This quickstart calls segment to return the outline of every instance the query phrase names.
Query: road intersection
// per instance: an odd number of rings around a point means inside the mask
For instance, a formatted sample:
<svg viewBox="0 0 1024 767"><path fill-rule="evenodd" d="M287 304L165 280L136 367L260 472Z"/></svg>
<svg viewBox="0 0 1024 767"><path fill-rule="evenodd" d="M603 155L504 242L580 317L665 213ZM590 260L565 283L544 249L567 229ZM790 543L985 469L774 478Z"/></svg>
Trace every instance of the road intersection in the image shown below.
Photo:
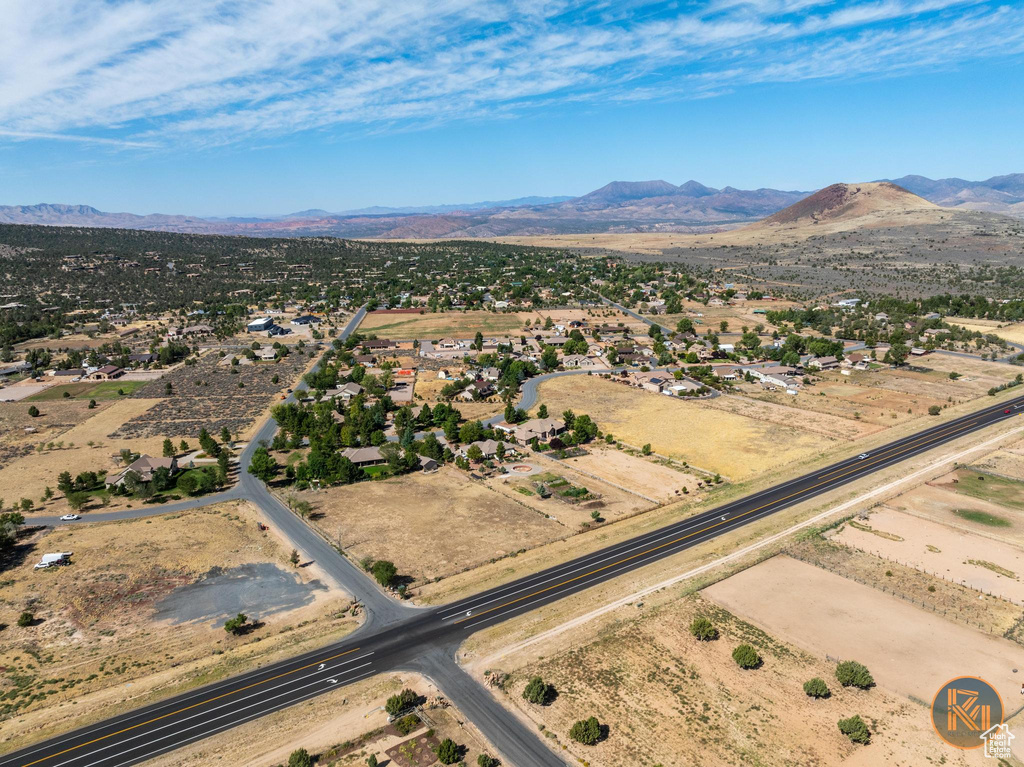
<svg viewBox="0 0 1024 767"><path fill-rule="evenodd" d="M384 593L371 580L282 504L260 482L243 470L238 487L204 503L240 497L251 501L307 556L366 607L367 622L353 635L333 645L222 681L75 731L0 758L0 767L87 767L134 764L377 673L406 669L426 674L492 742L508 765L550 767L566 763L454 662L454 651L470 634L595 586L967 435L1014 417L1024 410L1024 397L1018 397L930 428L710 510L444 606L427 608L406 607ZM272 438L276 425L269 419L242 454L243 468L261 440ZM341 335L347 337L361 321L362 309Z"/></svg>

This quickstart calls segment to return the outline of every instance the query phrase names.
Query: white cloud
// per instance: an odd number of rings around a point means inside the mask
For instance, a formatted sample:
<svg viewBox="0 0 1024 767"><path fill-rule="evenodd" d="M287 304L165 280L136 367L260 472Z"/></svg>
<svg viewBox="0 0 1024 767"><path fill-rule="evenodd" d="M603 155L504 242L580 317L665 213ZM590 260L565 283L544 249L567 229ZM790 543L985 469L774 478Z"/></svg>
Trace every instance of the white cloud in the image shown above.
<svg viewBox="0 0 1024 767"><path fill-rule="evenodd" d="M1024 46L1024 9L975 0L722 0L670 12L662 5L531 0L264 0L243 3L236 0L10 0L0 27L0 135L13 138L44 137L84 141L83 133L123 146L228 143L283 135L304 130L361 125L365 129L514 114L518 111L585 99L639 100L710 97L751 83L892 74L984 57L1018 55Z"/></svg>

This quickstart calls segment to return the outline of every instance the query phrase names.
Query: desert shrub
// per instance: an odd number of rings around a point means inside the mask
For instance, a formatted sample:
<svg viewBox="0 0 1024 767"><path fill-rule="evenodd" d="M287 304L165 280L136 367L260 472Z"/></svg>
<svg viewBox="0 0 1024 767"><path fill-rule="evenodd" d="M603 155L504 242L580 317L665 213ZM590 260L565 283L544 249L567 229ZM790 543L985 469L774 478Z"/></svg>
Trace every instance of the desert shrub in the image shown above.
<svg viewBox="0 0 1024 767"><path fill-rule="evenodd" d="M740 644L733 650L732 655L735 662L743 669L753 669L761 665L762 659L756 650L750 644Z"/></svg>
<svg viewBox="0 0 1024 767"><path fill-rule="evenodd" d="M859 715L855 715L849 718L838 720L838 729L854 743L867 744L870 740L871 734L866 724Z"/></svg>
<svg viewBox="0 0 1024 767"><path fill-rule="evenodd" d="M809 680L803 684L804 691L809 697L816 698L826 698L830 696L830 691L825 681L818 676Z"/></svg>
<svg viewBox="0 0 1024 767"><path fill-rule="evenodd" d="M569 732L569 737L573 740L584 745L594 745L601 739L601 726L596 717L592 716L585 720L579 720L572 726Z"/></svg>
<svg viewBox="0 0 1024 767"><path fill-rule="evenodd" d="M694 618L690 625L689 629L692 635L700 641L713 641L719 637L719 632L707 617L699 616Z"/></svg>
<svg viewBox="0 0 1024 767"><path fill-rule="evenodd" d="M523 698L534 704L540 705L544 705L550 701L554 694L554 687L544 682L540 676L535 676L527 683L523 693Z"/></svg>
<svg viewBox="0 0 1024 767"><path fill-rule="evenodd" d="M844 687L853 686L862 689L868 689L874 685L874 681L872 676L866 667L858 662L850 660L840 662L836 668L836 678Z"/></svg>

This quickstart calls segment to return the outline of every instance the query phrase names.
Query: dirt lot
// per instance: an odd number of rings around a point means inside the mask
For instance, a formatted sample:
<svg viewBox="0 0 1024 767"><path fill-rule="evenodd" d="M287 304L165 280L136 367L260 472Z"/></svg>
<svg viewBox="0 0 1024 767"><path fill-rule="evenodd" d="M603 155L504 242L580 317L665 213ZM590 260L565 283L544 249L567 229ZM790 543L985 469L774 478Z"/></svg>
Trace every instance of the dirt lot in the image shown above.
<svg viewBox="0 0 1024 767"><path fill-rule="evenodd" d="M551 379L540 384L539 401L547 405L550 413L560 413L566 409L589 413L603 431L612 433L616 439L637 447L649 442L655 452L735 480L741 480L817 454L835 444L833 440L800 429L723 411L700 402L690 402L642 391L593 376L577 376Z"/></svg>
<svg viewBox="0 0 1024 767"><path fill-rule="evenodd" d="M332 542L339 540L346 553L358 561L366 557L393 560L401 576L412 578L417 583L447 576L530 547L566 536L570 532L565 525L544 516L468 477L457 469L447 467L434 474L416 473L382 481L367 481L320 491L296 494L312 502L315 516L314 522Z"/></svg>
<svg viewBox="0 0 1024 767"><path fill-rule="evenodd" d="M920 706L880 688L864 693L844 689L835 682L832 664L769 635L699 596L689 595L628 615L599 632L559 638L508 661L507 702L544 727L556 748L563 745L574 758L596 767L617 767L628 764L696 765L918 765L938 759L948 764L981 764L983 759L968 761L939 744ZM607 739L593 747L578 746L566 737L573 721L593 715L609 727ZM870 746L854 746L837 731L836 720L859 712L874 733ZM558 696L546 707L527 703L520 695L527 680L536 674L555 687ZM740 670L729 655L741 641L755 645L765 662L753 671ZM722 634L715 642L698 643L686 629L696 615L709 617ZM812 700L803 693L801 683L815 676L827 679L833 695L826 700Z"/></svg>
<svg viewBox="0 0 1024 767"><path fill-rule="evenodd" d="M705 589L703 594L742 618L822 659L827 654L842 659L856 659L868 666L880 688L929 702L944 682L966 672L983 678L995 686L1004 700L1017 700L1021 681L1011 673L1019 650L1014 644L952 622L878 590L788 557L778 556Z"/></svg>
<svg viewBox="0 0 1024 767"><path fill-rule="evenodd" d="M70 471L74 477L78 472L111 469L114 465L113 458L123 449L155 455L161 455L162 438L154 436L142 439L112 438L107 436L127 421L144 416L154 404L154 400L124 398L111 402L100 402L95 409L89 410L85 401L59 401L39 403L40 416L34 419L27 415L28 404L20 403L0 403L0 453L8 457L0 462L0 486L0 494L10 502L24 496L36 502L41 499L46 485L56 490L57 476L64 470ZM36 433L26 434L23 429L26 425L36 428Z"/></svg>
<svg viewBox="0 0 1024 767"><path fill-rule="evenodd" d="M38 696L3 702L4 708L19 705L0 726L0 743L67 725L62 706L75 701L95 719L126 707L141 705L154 693L164 695L267 661L274 656L343 635L355 627L347 597L328 589L315 567L293 569L277 539L256 529L256 515L248 505L238 502L175 515L85 526L70 526L37 533L18 546L13 564L5 569L0 609L0 622L6 625L0 663L5 669L0 684L5 690L14 689ZM223 620L242 610L260 624L248 635L229 637L222 628ZM72 565L38 572L32 568L44 552L73 551ZM36 619L28 628L15 625L22 610L32 612Z"/></svg>
<svg viewBox="0 0 1024 767"><path fill-rule="evenodd" d="M691 494L697 491L698 478L694 475L664 465L655 459L631 455L623 451L597 447L589 450L587 455L565 461L572 466L604 478L615 484L662 502L679 499L683 493L683 487Z"/></svg>
<svg viewBox="0 0 1024 767"><path fill-rule="evenodd" d="M445 337L472 338L478 331L485 335L519 333L528 319L532 322L539 316L533 312L515 313L500 313L480 311L450 311L436 314L368 314L358 328L360 333L375 335L380 338L436 340Z"/></svg>
<svg viewBox="0 0 1024 767"><path fill-rule="evenodd" d="M872 553L881 558L895 561L1024 606L1024 586L1019 577L1024 574L1024 552L1018 547L967 533L927 520L890 510L881 509L872 513L866 521L854 520L832 539L846 545Z"/></svg>
<svg viewBox="0 0 1024 767"><path fill-rule="evenodd" d="M830 413L828 407L818 395L818 387L806 387L796 397L779 392L766 391L758 384L743 384L733 387L733 394L703 401L707 407L725 411L756 420L783 426L797 425L801 430L813 433L832 440L843 441L853 441L882 430L883 426L850 417L843 409L834 409Z"/></svg>
<svg viewBox="0 0 1024 767"><path fill-rule="evenodd" d="M472 724L456 709L446 703L432 683L416 674L394 673L374 676L203 740L146 763L152 767L208 767L219 764L231 765L244 764L248 767L270 767L287 763L290 752L302 747L320 760L316 764L336 766L364 765L371 754L376 755L381 765L399 767L396 761L389 761L385 752L413 738L422 738L428 729L426 724L406 736L400 736L381 707L388 697L408 687L428 699L428 705L442 704L427 710L437 739L450 738L467 749L464 763L476 765L478 754L496 755L495 750Z"/></svg>

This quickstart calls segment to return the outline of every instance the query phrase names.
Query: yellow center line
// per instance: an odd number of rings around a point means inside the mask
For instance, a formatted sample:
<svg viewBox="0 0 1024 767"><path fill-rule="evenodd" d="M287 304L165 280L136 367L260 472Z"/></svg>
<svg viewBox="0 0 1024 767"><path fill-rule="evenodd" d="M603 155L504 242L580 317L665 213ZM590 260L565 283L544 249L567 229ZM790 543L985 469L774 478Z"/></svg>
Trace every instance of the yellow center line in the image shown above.
<svg viewBox="0 0 1024 767"><path fill-rule="evenodd" d="M23 767L29 767L84 747L176 715L278 679L358 651L358 647L351 650L318 660L306 665L213 697L123 729L68 748L25 764Z"/></svg>
<svg viewBox="0 0 1024 767"><path fill-rule="evenodd" d="M878 459L906 447L906 445L901 445L896 447L887 449L881 453L873 454L869 458ZM960 426L956 426L951 429L945 429L928 436L938 436L950 433L954 433L960 429ZM850 467L843 467L817 477L823 479L830 477ZM853 466L860 467L870 465L878 461L875 460L870 463L858 462ZM976 419L968 423L971 424L978 423Z"/></svg>
<svg viewBox="0 0 1024 767"><path fill-rule="evenodd" d="M482 616L545 593L659 550L676 544L686 539L729 523L773 505L807 493L825 484L830 484L830 481L823 481L804 489L754 508L725 520L719 521L664 543L558 583L488 609L471 616L465 616L452 623L457 624L470 620L475 620ZM939 439L948 434L963 430L977 423L978 418L950 431L944 431L901 446L902 452L907 452L915 445ZM885 459L879 458L874 461L860 463L846 473L853 473Z"/></svg>

